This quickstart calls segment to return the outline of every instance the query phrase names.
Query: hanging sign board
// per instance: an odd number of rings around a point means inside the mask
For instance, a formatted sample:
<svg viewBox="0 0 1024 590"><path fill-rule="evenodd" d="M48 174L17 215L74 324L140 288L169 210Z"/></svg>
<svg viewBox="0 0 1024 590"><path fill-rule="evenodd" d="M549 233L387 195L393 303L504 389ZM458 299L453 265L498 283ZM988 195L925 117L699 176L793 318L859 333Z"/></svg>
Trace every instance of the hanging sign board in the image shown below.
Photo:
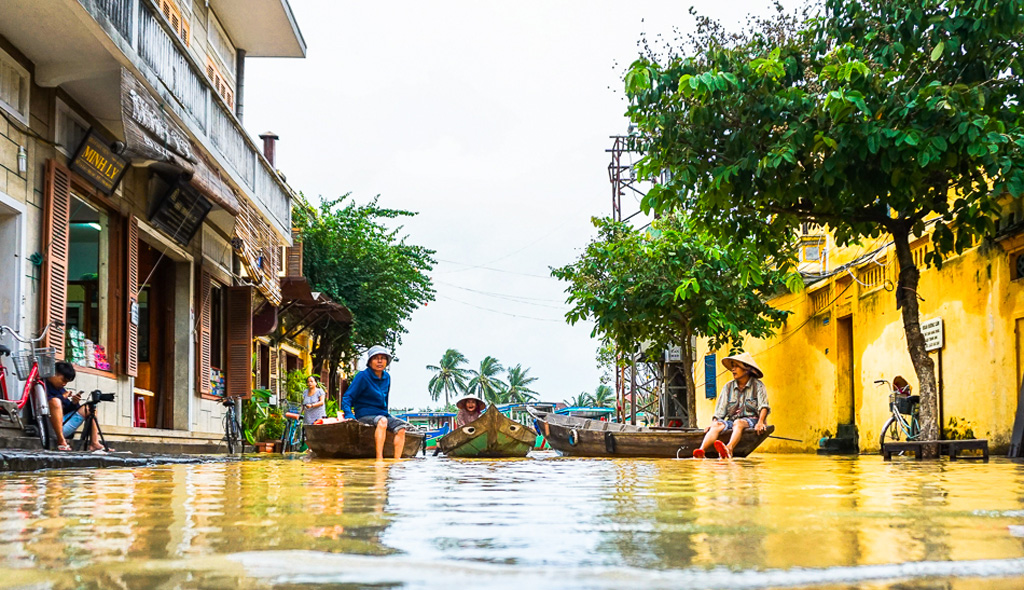
<svg viewBox="0 0 1024 590"><path fill-rule="evenodd" d="M91 128L69 162L69 168L79 174L101 191L108 195L112 194L120 182L128 166L128 161L114 153L108 144Z"/></svg>
<svg viewBox="0 0 1024 590"><path fill-rule="evenodd" d="M681 346L672 346L666 350L666 362L682 362Z"/></svg>
<svg viewBox="0 0 1024 590"><path fill-rule="evenodd" d="M157 202L149 219L152 224L160 229L181 246L187 247L213 205L197 191L183 182L179 182L170 189L161 200Z"/></svg>
<svg viewBox="0 0 1024 590"><path fill-rule="evenodd" d="M944 345L943 321L941 317L921 323L921 332L925 339L925 350L929 352L941 349Z"/></svg>

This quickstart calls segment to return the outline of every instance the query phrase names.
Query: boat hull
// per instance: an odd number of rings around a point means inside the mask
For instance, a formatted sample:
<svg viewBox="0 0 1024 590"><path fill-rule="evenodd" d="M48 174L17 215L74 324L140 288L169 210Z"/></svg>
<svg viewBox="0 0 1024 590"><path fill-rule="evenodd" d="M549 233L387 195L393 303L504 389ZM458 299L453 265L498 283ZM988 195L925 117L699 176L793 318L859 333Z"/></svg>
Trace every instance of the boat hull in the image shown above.
<svg viewBox="0 0 1024 590"><path fill-rule="evenodd" d="M331 424L311 425L305 427L307 444L312 453L319 458L353 459L358 458L375 458L375 450L374 437L375 427L363 424L355 420L350 420ZM424 445L424 434L407 430L402 457L409 458L415 456ZM383 453L385 458L394 456L394 433L387 431Z"/></svg>
<svg viewBox="0 0 1024 590"><path fill-rule="evenodd" d="M692 458L694 450L700 447L705 433L702 429L658 429L585 419L537 412L535 416L540 433L545 436L551 448L566 456L591 457L687 458ZM734 452L734 457L745 457L754 451L775 429L770 424L761 435L750 429L745 431ZM731 436L731 430L726 430L719 438L727 442ZM708 457L718 457L713 447L706 450Z"/></svg>
<svg viewBox="0 0 1024 590"><path fill-rule="evenodd" d="M505 416L492 405L480 418L466 425L456 429L438 441L438 448L450 457L471 458L493 458L524 457L535 445L537 433L527 426L514 421Z"/></svg>

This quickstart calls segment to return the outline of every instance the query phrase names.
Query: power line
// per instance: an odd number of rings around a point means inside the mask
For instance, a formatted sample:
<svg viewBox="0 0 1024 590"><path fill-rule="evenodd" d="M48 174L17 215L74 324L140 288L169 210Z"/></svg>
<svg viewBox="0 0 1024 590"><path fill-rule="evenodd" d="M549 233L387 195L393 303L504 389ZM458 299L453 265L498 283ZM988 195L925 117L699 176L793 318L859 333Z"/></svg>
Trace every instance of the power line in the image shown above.
<svg viewBox="0 0 1024 590"><path fill-rule="evenodd" d="M547 275L538 275L494 268L481 265L473 265L465 263L442 259L437 259L438 262L470 267L465 269L461 269L457 271L447 271L450 272L460 272L464 270L480 269L503 273L536 278L550 279L554 279L554 277ZM447 273L437 273L440 274L449 274Z"/></svg>
<svg viewBox="0 0 1024 590"><path fill-rule="evenodd" d="M498 310L487 308L449 297L438 295L439 299L445 299L471 307L485 311L522 319L526 319L538 321L564 323L564 319L557 319L539 318L514 314Z"/></svg>
<svg viewBox="0 0 1024 590"><path fill-rule="evenodd" d="M458 289L486 296L524 304L563 310L568 306L564 305L557 306L551 305L546 305L542 303L533 303L537 300L554 304L555 300L536 298L523 297L504 294L479 290L463 287L442 281L435 281L439 284Z"/></svg>

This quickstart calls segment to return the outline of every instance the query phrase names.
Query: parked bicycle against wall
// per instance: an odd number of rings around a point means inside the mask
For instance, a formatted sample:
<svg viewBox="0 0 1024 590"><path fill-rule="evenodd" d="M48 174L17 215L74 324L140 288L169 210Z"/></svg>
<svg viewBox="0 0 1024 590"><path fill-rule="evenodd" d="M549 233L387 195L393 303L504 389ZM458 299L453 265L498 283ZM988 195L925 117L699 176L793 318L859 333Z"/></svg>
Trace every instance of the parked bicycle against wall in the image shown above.
<svg viewBox="0 0 1024 590"><path fill-rule="evenodd" d="M28 346L12 352L8 347L0 345L0 356L9 356L13 361L18 379L24 382L22 394L19 399L12 399L7 390L7 368L0 363L0 393L4 402L0 408L15 424L20 425L28 435L38 437L44 449L48 449L50 441L57 440L50 423L50 414L45 385L42 380L55 374L55 349L51 347L36 348L35 345L44 339L52 327L62 326L63 322L53 321L35 338L26 338L9 326L0 326L0 336L8 332L17 342ZM28 405L28 413L23 411Z"/></svg>
<svg viewBox="0 0 1024 590"><path fill-rule="evenodd" d="M911 394L911 387L902 376L895 376L891 384L888 380L875 380L876 385L887 384L891 390L889 397L889 407L891 415L883 426L880 437L880 449L884 448L885 442L915 441L920 435L919 415L920 401L920 396Z"/></svg>
<svg viewBox="0 0 1024 590"><path fill-rule="evenodd" d="M283 414L287 422L282 437L282 453L293 452L302 452L304 445L303 414L299 404L293 402L289 402L288 410Z"/></svg>
<svg viewBox="0 0 1024 590"><path fill-rule="evenodd" d="M223 424L228 453L233 455L236 451L240 453L244 453L244 440L236 408L236 398L225 398L222 404L225 408L223 419Z"/></svg>

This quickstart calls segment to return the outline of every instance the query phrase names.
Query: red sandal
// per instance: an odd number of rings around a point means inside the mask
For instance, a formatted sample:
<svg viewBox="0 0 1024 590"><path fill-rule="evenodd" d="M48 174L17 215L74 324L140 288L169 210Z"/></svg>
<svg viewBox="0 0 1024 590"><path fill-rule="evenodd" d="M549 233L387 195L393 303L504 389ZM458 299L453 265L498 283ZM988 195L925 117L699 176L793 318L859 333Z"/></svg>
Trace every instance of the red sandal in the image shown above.
<svg viewBox="0 0 1024 590"><path fill-rule="evenodd" d="M732 453L726 445L720 441L716 440L714 443L714 446L719 455L720 458L727 459L732 459Z"/></svg>

